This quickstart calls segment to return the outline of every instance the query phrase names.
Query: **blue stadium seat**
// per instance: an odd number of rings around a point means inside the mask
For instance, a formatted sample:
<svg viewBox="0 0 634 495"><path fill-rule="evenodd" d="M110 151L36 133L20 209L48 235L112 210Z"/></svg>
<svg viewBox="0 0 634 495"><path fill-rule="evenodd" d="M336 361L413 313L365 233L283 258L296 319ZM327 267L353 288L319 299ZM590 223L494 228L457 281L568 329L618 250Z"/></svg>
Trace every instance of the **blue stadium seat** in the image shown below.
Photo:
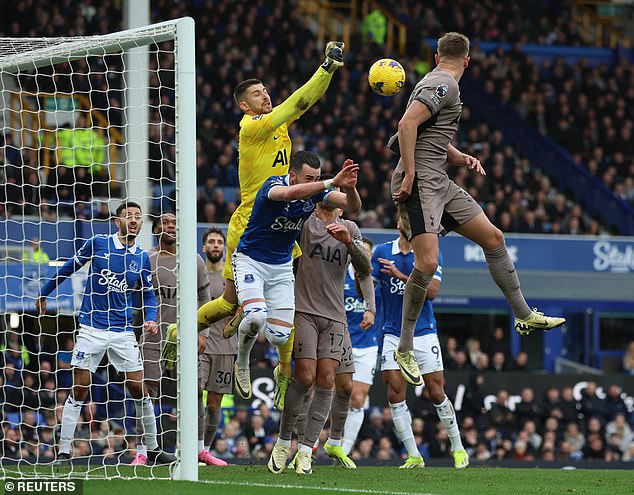
<svg viewBox="0 0 634 495"><path fill-rule="evenodd" d="M7 413L7 420L9 424L12 428L16 428L20 425L21 421L21 417L19 412L9 412L11 413Z"/></svg>

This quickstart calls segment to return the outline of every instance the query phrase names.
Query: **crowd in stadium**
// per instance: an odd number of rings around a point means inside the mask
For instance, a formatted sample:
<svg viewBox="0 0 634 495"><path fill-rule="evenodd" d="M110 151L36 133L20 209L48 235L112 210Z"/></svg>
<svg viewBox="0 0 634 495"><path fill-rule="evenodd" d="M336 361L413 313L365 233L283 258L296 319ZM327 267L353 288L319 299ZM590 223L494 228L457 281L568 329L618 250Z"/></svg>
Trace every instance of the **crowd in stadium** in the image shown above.
<svg viewBox="0 0 634 495"><path fill-rule="evenodd" d="M237 191L237 134L240 113L231 96L234 85L249 76L263 79L274 102L280 102L308 78L320 55L315 38L292 7L264 2L231 6L225 2L197 3L191 9L183 3L156 2L153 21L193 14L202 27L197 31L198 219L204 222L227 222L239 199ZM627 137L631 131L632 95L622 88L629 84L631 71L622 64L611 77L606 77L605 68L565 67L562 62L540 68L521 54L498 51L485 56L474 45L470 73L484 81L485 91L499 93L503 101L514 103L520 115L575 153L575 158L611 188L618 197L631 201L634 194L631 145ZM325 172L339 166L345 157L352 157L362 165L359 186L364 208L352 218L362 227L395 227L395 214L388 187L396 157L384 147L388 137L393 133L410 90L431 61L420 56L415 48L402 60L409 76L405 89L394 98L383 98L369 91L365 75L368 61L384 55L381 47L367 42L359 51L348 51L345 68L321 101L293 129L294 148L315 151L323 158ZM482 160L489 176L472 178L465 169L457 169L456 182L470 191L497 226L508 232L598 234L608 230L597 218L591 218L569 194L559 190L545 172L506 144L503 131L472 119L469 108L465 107L457 144ZM87 167L63 165L44 178L35 153L22 157L8 145L4 170L7 180L6 195L10 205L25 202L24 212L52 219L56 216L98 217L101 203L85 201L87 195L100 196L99 184L107 178L107 169L96 174ZM543 25L544 12L510 6L516 23L501 22L500 8L491 2L477 2L468 24L485 23L489 28L482 40L521 41L576 44L579 36L565 30L566 9L557 18L562 26ZM77 15L56 6L51 13L37 10L36 18L74 18L77 25L64 27L71 34L90 34L120 27L120 14L108 1L96 8L82 7ZM173 190L173 135L168 124L161 135L151 136L150 177L170 194ZM421 18L431 26L418 40L446 28L457 8L440 1ZM30 23L26 21L0 27L7 35L55 35L57 23ZM120 83L102 80L96 73L90 83L103 89L113 116L121 105ZM401 17L422 9L411 3L405 11L402 3L396 2ZM83 201L73 209L68 203L74 193ZM154 109L153 120L173 118ZM17 215L22 209L8 207L4 215ZM613 118L598 114L614 107ZM526 23L536 28L516 33Z"/></svg>
<svg viewBox="0 0 634 495"><path fill-rule="evenodd" d="M519 50L506 53L502 50L498 50L474 64L471 75L480 80L486 92L496 95L503 103L513 106L522 117L535 125L539 132L550 137L572 153L577 163L584 166L606 186L618 197L634 205L634 147L632 140L634 97L634 72L629 61L623 59L614 67L594 67L583 61L569 67L561 58L551 63L537 64Z"/></svg>
<svg viewBox="0 0 634 495"><path fill-rule="evenodd" d="M449 2L445 0L435 0L423 3L411 1L388 0L383 2L396 17L407 25L410 43L414 48L419 42L420 38L437 38L442 32L455 31L463 33L470 38L485 41L505 41L515 43L534 43L544 45L563 45L576 46L585 44L577 31L575 24L571 22L571 1L555 2L548 1L528 3L500 2L493 0L479 0L475 2L467 0L461 0Z"/></svg>
<svg viewBox="0 0 634 495"><path fill-rule="evenodd" d="M197 18L198 222L227 222L236 206L238 124L241 114L231 95L236 82L256 76L265 83L275 105L308 78L318 63L321 48L292 7L265 1L232 5L231 1L179 3L156 1L152 21L191 15ZM634 461L633 421L616 385L608 387L605 400L598 397L594 383L589 383L580 401L575 399L570 388L551 388L543 399L527 387L513 412L505 405L509 394L501 389L491 409L485 410L481 371L526 371L525 352L511 360L507 343L481 347L475 338L460 343L448 338L444 351L446 370L467 370L473 375L459 417L465 446L473 459L562 460L596 459ZM475 52L471 72L487 91L515 108L520 115L569 150L577 160L622 199L634 203L634 152L631 141L634 94L634 72L625 62L610 71L580 64L570 67L559 61L550 66L538 66L521 54L498 51L488 55ZM346 157L352 157L362 166L358 185L364 209L352 218L363 228L395 227L395 212L388 183L396 162L384 144L396 128L410 90L422 74L415 72L421 60L415 54L403 60L409 74L406 88L394 98L382 98L369 91L365 75L369 61L384 55L380 47L367 43L359 52L348 51L346 65L320 102L294 126L293 149L312 149L323 158L325 173L338 168ZM458 147L482 160L488 177L471 176L461 167L453 178L478 201L494 223L507 232L599 235L608 229L586 214L580 204L556 188L548 176L505 142L504 131L476 121L465 106L457 139ZM67 391L56 384L67 382L72 340L59 352L50 349L49 359L35 359L16 337L10 337L1 355L0 394L3 440L0 452L3 457L53 459L56 430ZM61 165L45 178L38 166L38 153L16 151L9 135L2 138L2 202L24 206L3 211L0 215L37 215L49 222L61 217L109 218L108 206L90 202L95 192L93 181L107 181L108 171ZM556 26L545 25L546 12L484 0L478 2L468 23L464 17L465 3L436 0L424 8L419 2L388 2L414 32L430 38L447 29L463 30L467 35L483 32L482 40L576 45L582 42L566 21L569 10L558 11ZM121 26L121 14L110 1L82 3L76 10L67 3L46 8L33 0L12 4L14 11L0 19L0 32L12 36L79 35L117 31ZM214 455L227 460L269 457L279 426L279 415L263 404L256 412L239 407L229 412L214 445ZM92 404L81 413L76 455L95 454L114 457L132 445L121 424L108 419ZM352 458L388 461L403 457L402 447L393 430L389 407L368 410ZM442 458L449 456L449 439L425 394L411 406L417 443L423 457ZM151 140L152 180L164 187L173 182L173 133ZM251 354L256 366L274 365L275 351L261 341ZM161 418L164 446L175 446L175 416L167 411ZM107 93L109 106L119 108L121 95L119 90Z"/></svg>
<svg viewBox="0 0 634 495"><path fill-rule="evenodd" d="M574 399L572 387L550 387L545 397L536 397L532 388L524 388L514 410L508 408L508 391L500 390L489 410L485 408L483 386L486 378L480 371L527 370L520 353L512 366L502 364L499 356L508 354L507 344L503 339L489 342L482 351L478 340L468 339L462 347L450 339L446 345L444 359L447 370L469 370L471 379L458 414L464 445L473 459L564 460L599 459L609 461L634 461L634 434L631 427L634 419L620 396L621 388L612 384L604 390L605 398L599 398L596 384L590 381L579 399ZM54 459L54 446L67 389L57 387L56 383L68 385L72 339L58 352L44 346L38 358L21 345L17 334L9 332L9 340L0 357L0 364L5 371L0 377L3 438L0 455L13 459L26 458L44 461ZM214 445L214 455L230 462L254 457L265 461L270 454L279 426L279 412L263 404L256 411L244 406L231 406L223 411L223 421ZM135 439L126 436L122 421L106 417L93 401L83 410L76 437L74 456L93 454L115 459L126 454ZM393 429L389 408L375 404L367 412L352 458L393 461L407 457ZM421 455L426 458L445 458L449 456L449 444L446 432L437 418L431 402L424 392L409 405L413 416L413 429ZM174 409L164 408L160 420L161 439L166 449L174 448L176 440L176 418ZM255 365L275 364L274 354L262 342L251 355ZM633 357L625 357L624 362L633 367ZM321 436L327 437L327 428Z"/></svg>

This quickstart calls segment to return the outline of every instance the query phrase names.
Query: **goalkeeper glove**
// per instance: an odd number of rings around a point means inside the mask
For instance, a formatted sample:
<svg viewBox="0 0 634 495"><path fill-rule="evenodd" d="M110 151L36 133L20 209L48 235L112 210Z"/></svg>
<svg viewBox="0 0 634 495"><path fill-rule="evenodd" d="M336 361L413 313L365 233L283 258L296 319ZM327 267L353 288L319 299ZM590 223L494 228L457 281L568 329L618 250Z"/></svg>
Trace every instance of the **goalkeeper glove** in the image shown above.
<svg viewBox="0 0 634 495"><path fill-rule="evenodd" d="M321 66L325 70L330 73L333 73L344 65L343 56L343 50L345 46L344 42L338 41L330 41L326 44L325 53L326 57L324 61Z"/></svg>

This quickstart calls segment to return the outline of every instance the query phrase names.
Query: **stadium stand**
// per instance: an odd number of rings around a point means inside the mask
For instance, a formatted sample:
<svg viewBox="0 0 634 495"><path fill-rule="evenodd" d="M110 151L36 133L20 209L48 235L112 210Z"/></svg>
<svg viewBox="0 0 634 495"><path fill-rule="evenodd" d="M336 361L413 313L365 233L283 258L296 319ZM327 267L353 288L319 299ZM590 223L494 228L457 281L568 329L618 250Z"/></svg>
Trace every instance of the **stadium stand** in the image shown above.
<svg viewBox="0 0 634 495"><path fill-rule="evenodd" d="M265 1L235 3L229 0L189 2L154 1L153 22L191 14L197 21L198 221L226 222L240 200L237 194L237 124L240 118L231 95L235 83L250 76L264 80L275 103L280 101L307 78L321 56L321 47L291 4ZM513 411L506 406L508 394L501 390L489 410L485 410L482 372L526 371L525 354L511 358L508 342L484 342L481 351L466 352L466 341L447 346L446 367L471 375L460 420L465 442L473 459L564 460L599 458L608 461L634 461L633 416L619 397L617 384L607 387L606 398L599 398L591 381L578 401L569 387L552 387L542 401L528 388ZM568 66L561 61L539 65L524 57L518 60L506 51L474 55L475 79L483 82L484 90L514 107L518 114L573 153L574 159L609 187L617 197L634 204L634 152L631 141L634 95L634 72L626 61L608 69L579 63ZM384 55L380 47L370 44L350 53L345 69L319 103L295 126L294 149L309 148L324 157L327 172L351 155L361 164L360 189L365 206L356 219L362 227L394 227L394 210L389 192L389 179L395 161L384 145L402 113L409 91L420 75L415 69L429 62L414 54L404 60L409 76L405 90L390 100L369 92L365 75L369 61ZM460 169L454 179L474 196L497 225L507 232L600 234L610 230L564 191L556 190L551 177L506 142L504 130L476 119L468 106L464 108L458 142L461 148L481 158L488 171L487 178L473 178ZM10 333L0 356L0 403L2 407L2 438L0 455L8 458L51 459L65 391L54 392L66 378L72 339L59 353L46 342L20 340L19 335ZM422 39L453 29L484 40L521 43L585 45L570 18L570 2L541 2L545 9L534 9L517 2L435 0L431 2L383 2L410 27L409 49L415 53ZM66 217L85 218L107 216L107 209L88 188L91 172L84 167L62 167L55 178L42 176L37 157L13 147L9 133L0 139L2 198L23 207L0 212L5 217L38 213L51 221ZM0 18L0 32L9 36L89 35L120 30L122 16L116 1L51 3L38 0L12 2ZM229 407L214 447L214 455L229 461L268 458L277 428L277 414L263 405L257 411ZM388 461L404 455L392 429L389 409L373 409L367 416L352 458ZM123 424L106 424L107 412L85 407L82 420L89 426L76 434L90 441L81 447L109 458L127 448ZM423 456L449 457L448 439L424 395L416 403L413 429ZM158 140L151 141L152 179L159 191L169 191L170 150L157 150ZM109 104L103 107L120 108L121 91L106 91L105 81L90 81L103 88ZM33 390L38 390L41 404L57 404L55 414L37 415ZM29 349L42 349L47 359L28 362ZM253 352L273 364L275 359L265 347ZM122 118L114 110L108 119L114 124ZM163 438L164 444L174 446L175 438ZM631 373L631 358L625 371Z"/></svg>

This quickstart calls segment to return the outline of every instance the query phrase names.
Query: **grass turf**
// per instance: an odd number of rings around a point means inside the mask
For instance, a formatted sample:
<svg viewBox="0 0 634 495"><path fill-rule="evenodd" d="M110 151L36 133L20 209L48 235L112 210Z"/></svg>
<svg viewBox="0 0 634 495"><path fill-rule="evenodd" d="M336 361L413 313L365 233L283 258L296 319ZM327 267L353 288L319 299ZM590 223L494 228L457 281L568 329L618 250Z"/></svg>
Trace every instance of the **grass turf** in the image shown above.
<svg viewBox="0 0 634 495"><path fill-rule="evenodd" d="M88 480L84 482L83 495L139 495L149 493L153 495L169 495L184 494L191 495L215 493L225 495L281 495L290 494L313 495L369 494L382 495L434 495L563 494L586 494L599 495L634 494L633 473L628 470L568 470L546 469L473 468L464 470L457 470L449 468L433 468L402 470L395 467L362 467L356 470L347 470L340 467L316 466L312 475L300 476L288 470L280 475L271 475L264 466L232 466L227 468L204 467L199 469L199 483L165 480L129 479ZM127 466L107 468L109 476L134 476L134 468ZM155 476L168 477L167 467L152 469ZM148 476L151 468L142 467L136 472L142 476ZM104 476L104 470L99 470L91 474ZM13 477L8 468L4 474L8 477ZM46 473L38 469L40 476Z"/></svg>

